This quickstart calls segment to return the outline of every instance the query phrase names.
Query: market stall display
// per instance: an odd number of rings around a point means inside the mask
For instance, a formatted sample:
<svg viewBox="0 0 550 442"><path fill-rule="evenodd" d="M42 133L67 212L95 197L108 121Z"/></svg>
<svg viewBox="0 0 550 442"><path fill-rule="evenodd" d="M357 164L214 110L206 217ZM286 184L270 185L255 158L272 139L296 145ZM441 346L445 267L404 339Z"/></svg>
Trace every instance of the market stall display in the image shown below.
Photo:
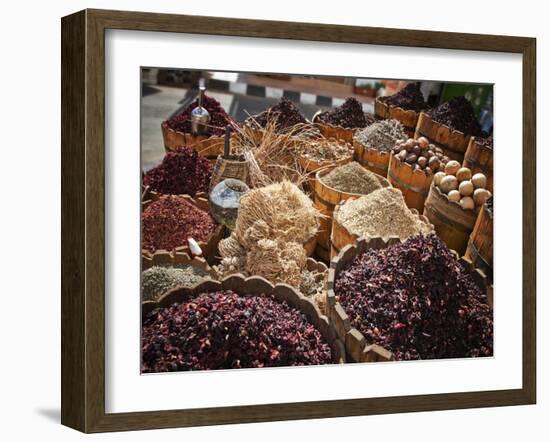
<svg viewBox="0 0 550 442"><path fill-rule="evenodd" d="M173 116L161 124L165 148L167 152L171 151L184 146L193 147L204 156L212 160L214 160L223 150L225 127L229 125L233 126L237 125L236 121L226 112L218 101L212 97L204 94L202 105L209 114L209 123L207 124L205 133L200 135L194 134L192 128L192 116L193 110L199 106L199 97L179 113Z"/></svg>
<svg viewBox="0 0 550 442"><path fill-rule="evenodd" d="M462 162L469 143L471 136L481 136L481 129L471 103L463 96L451 98L452 99L436 108L432 109L428 112L422 112L419 117L415 133L416 138L423 136L429 139L430 142L443 149L444 154L452 159Z"/></svg>
<svg viewBox="0 0 550 442"><path fill-rule="evenodd" d="M400 122L394 119L377 121L364 129L356 131L353 141L354 151L354 159L364 167L386 178L388 169L391 152L395 145L406 140L408 136Z"/></svg>
<svg viewBox="0 0 550 442"><path fill-rule="evenodd" d="M341 339L345 341L348 354L357 361L432 359L493 356L493 313L487 293L487 285L483 274L474 270L468 261L457 258L434 233L414 236L403 242L385 243L379 240L374 244L361 239L356 245L346 247L335 262L333 273L329 274L328 315L334 322L335 328Z"/></svg>
<svg viewBox="0 0 550 442"><path fill-rule="evenodd" d="M346 353L356 362L492 356L492 243L492 137L483 138L472 108L464 97L454 98L433 110L428 107L418 83L410 83L396 94L375 100L378 121L364 113L361 102L349 97L342 105L316 114L311 124L297 104L285 98L240 124L227 115L217 101L206 95L163 124L163 133L184 133L186 145L173 146L158 165L142 174L142 372L151 372L342 363ZM228 327L227 338L221 339L218 327ZM410 138L416 125L416 138Z"/></svg>
<svg viewBox="0 0 550 442"><path fill-rule="evenodd" d="M402 124L405 131L408 136L413 136L416 128L420 113L429 107L425 101L423 95L420 90L420 83L414 82L409 84L393 95L378 97L375 102L375 113L376 117L384 119L394 119L398 121Z"/></svg>
<svg viewBox="0 0 550 442"><path fill-rule="evenodd" d="M361 129L366 127L375 122L373 117L364 113L362 105L358 100L352 97L347 97L343 104L331 110L317 113L314 118L314 122L319 128L325 138L333 138L344 141L348 143L352 143L354 133L357 129Z"/></svg>
<svg viewBox="0 0 550 442"><path fill-rule="evenodd" d="M331 258L335 257L344 246L352 244L359 238L375 238L379 237L385 240L391 237L397 237L402 240L420 233L428 233L434 229L427 218L408 208L401 192L397 189L389 187L384 187L359 198L341 202L335 208L332 225L331 236Z"/></svg>
<svg viewBox="0 0 550 442"><path fill-rule="evenodd" d="M333 328L313 303L291 288L284 285L271 285L265 279L257 277L245 279L238 274L220 282L208 281L191 288L180 287L169 292L154 305L144 305L142 336L142 373L210 369L244 368L278 366L311 365L341 363L345 361L344 349Z"/></svg>

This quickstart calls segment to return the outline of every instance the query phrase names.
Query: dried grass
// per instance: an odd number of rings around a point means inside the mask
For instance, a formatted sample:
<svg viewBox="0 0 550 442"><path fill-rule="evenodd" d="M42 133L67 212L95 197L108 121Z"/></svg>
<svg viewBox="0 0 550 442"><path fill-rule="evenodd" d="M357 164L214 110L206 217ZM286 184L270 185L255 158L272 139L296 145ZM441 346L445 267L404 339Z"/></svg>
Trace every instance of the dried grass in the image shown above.
<svg viewBox="0 0 550 442"><path fill-rule="evenodd" d="M314 137L317 133L308 125L298 124L282 132L278 132L275 119L270 119L264 128L252 117L247 120L247 124L235 128L236 135L234 146L234 153L243 155L249 164L249 178L251 187L256 188L287 180L299 186L307 179L307 173L297 159L296 145L305 139Z"/></svg>

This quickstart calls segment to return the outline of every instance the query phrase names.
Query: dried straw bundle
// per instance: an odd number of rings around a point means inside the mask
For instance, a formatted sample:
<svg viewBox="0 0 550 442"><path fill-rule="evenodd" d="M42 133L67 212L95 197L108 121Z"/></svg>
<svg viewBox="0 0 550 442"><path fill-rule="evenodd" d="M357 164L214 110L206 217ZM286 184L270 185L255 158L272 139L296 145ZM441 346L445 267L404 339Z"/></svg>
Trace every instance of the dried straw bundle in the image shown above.
<svg viewBox="0 0 550 442"><path fill-rule="evenodd" d="M306 172L298 161L296 147L303 139L311 138L317 135L311 125L298 124L282 132L277 131L276 119L269 119L264 128L253 118L249 118L244 126L235 128L237 134L234 149L235 153L243 155L249 163L249 179L251 187L256 188L287 180L299 186L306 180Z"/></svg>
<svg viewBox="0 0 550 442"><path fill-rule="evenodd" d="M270 185L266 187L249 191L241 198L239 212L234 232L239 243L246 248L253 242L262 238L271 239L276 238L286 242L297 242L304 245L317 231L319 226L319 214L312 202L298 187L288 181Z"/></svg>
<svg viewBox="0 0 550 442"><path fill-rule="evenodd" d="M318 214L310 199L293 184L286 181L258 189L253 189L240 199L240 207L235 229L231 236L221 241L218 247L223 260L217 270L223 276L239 272L251 275L259 275L274 283L283 282L300 288L307 259L303 245L316 233L319 225Z"/></svg>

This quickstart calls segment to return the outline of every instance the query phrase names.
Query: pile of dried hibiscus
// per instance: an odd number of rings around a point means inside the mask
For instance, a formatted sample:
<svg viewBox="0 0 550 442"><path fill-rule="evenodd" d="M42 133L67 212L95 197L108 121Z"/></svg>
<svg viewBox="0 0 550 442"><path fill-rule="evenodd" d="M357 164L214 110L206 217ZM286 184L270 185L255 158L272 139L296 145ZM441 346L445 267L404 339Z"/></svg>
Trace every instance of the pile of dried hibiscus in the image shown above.
<svg viewBox="0 0 550 442"><path fill-rule="evenodd" d="M487 303L487 296L478 288L471 275L454 257L445 244L434 234L414 236L402 243L379 250L369 250L355 257L347 268L339 272L335 285L336 296L350 318L352 325L364 335L369 343L376 343L392 352L397 360L453 358L485 356L491 356L493 352L493 310Z"/></svg>
<svg viewBox="0 0 550 442"><path fill-rule="evenodd" d="M301 312L267 295L242 296L230 291L201 294L187 302L174 304L170 307L156 309L145 317L142 332L142 373L156 372L240 368L328 364L332 362L331 349L320 333Z"/></svg>

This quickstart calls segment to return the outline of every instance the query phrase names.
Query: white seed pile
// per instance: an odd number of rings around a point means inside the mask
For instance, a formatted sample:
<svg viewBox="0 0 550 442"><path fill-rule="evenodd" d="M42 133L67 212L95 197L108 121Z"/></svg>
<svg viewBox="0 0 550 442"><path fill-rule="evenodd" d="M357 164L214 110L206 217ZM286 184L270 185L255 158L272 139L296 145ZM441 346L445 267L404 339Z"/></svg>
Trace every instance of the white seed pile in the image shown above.
<svg viewBox="0 0 550 442"><path fill-rule="evenodd" d="M351 233L363 237L378 237L387 238L391 236L397 236L402 240L419 233L427 233L432 230L430 225L420 220L406 205L402 193L397 189L388 187L377 190L367 195L354 200L347 200L335 213L335 218L338 223L343 226Z"/></svg>

